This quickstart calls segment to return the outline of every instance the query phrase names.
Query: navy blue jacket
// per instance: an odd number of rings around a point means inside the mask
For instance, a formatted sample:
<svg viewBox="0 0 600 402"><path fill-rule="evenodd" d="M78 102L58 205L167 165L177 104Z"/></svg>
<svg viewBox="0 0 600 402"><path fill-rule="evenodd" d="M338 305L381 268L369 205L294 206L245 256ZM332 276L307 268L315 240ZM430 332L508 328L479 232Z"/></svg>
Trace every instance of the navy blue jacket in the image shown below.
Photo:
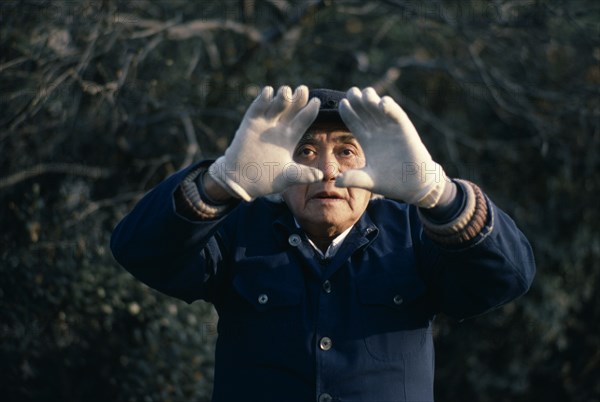
<svg viewBox="0 0 600 402"><path fill-rule="evenodd" d="M332 259L320 259L284 204L261 199L241 204L220 219L209 221L192 221L175 212L174 193L187 170L172 176L144 197L130 214L119 223L112 237L111 246L116 259L137 278L159 291L189 302L202 299L214 304L219 315L213 402L246 401L275 402L338 401L351 402L433 401L434 356L431 326L434 316L439 312L461 319L480 314L503 304L527 292L536 270L529 243L511 220L488 199L489 216L486 226L472 241L458 249L444 249L425 236L415 207L387 199L373 200Z"/></svg>

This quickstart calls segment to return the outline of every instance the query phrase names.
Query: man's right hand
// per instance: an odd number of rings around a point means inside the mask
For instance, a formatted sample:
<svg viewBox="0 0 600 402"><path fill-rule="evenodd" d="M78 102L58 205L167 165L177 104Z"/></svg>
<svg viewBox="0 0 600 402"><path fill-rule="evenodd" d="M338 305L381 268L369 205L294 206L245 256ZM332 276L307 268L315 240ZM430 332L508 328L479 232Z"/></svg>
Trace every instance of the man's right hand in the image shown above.
<svg viewBox="0 0 600 402"><path fill-rule="evenodd" d="M273 87L266 86L247 110L232 142L223 155L209 167L209 176L231 194L248 201L258 197L283 191L287 187L294 184L318 182L324 177L320 170L293 162L293 152L298 142L316 118L321 102L315 98L308 100L308 87L299 86L293 93L288 86L281 86L273 98Z"/></svg>

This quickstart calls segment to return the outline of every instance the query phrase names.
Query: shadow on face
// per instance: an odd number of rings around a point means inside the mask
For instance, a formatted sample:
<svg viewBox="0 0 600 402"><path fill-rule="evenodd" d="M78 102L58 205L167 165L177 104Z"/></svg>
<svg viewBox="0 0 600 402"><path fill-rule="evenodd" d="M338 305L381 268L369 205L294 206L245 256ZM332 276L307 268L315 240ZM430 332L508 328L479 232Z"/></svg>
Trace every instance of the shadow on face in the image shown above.
<svg viewBox="0 0 600 402"><path fill-rule="evenodd" d="M352 169L358 169L365 166L365 156L361 146L353 135L343 126L332 124L327 124L312 127L300 140L294 151L293 157L296 162L321 170L324 174L323 180L316 183L293 185L284 191L283 198L297 220L308 235L329 237L339 234L354 224L365 211L372 193L366 189L335 187L335 179L339 174Z"/></svg>

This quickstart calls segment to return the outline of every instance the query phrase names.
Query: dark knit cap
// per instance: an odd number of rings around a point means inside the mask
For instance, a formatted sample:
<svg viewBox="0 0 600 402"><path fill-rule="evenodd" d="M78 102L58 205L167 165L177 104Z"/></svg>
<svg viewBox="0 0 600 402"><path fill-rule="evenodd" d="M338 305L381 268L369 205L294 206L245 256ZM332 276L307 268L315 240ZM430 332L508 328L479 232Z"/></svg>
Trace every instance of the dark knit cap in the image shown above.
<svg viewBox="0 0 600 402"><path fill-rule="evenodd" d="M318 116L313 124L326 123L339 124L344 128L346 127L340 116L338 108L341 101L346 96L345 92L328 89L313 89L309 91L309 99L318 98L321 102Z"/></svg>

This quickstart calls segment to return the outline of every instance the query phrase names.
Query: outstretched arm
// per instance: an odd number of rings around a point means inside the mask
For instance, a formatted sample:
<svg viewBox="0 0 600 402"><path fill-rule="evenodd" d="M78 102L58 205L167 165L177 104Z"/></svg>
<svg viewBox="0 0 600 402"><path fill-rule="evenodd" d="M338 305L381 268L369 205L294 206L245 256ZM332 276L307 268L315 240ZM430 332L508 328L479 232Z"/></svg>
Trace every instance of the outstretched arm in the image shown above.
<svg viewBox="0 0 600 402"><path fill-rule="evenodd" d="M319 99L308 101L308 88L301 86L292 93L290 87L281 87L274 97L272 87L266 87L249 107L230 145L223 156L213 163L208 162L193 166L170 177L146 195L115 229L111 241L111 248L117 261L141 281L162 292L190 302L199 298L212 299L216 283L227 265L227 250L229 242L225 223L235 221L235 207L241 198L248 201L260 196L278 192L293 184L317 181L322 178L322 171L294 163L292 154L297 142L316 117L319 107Z"/></svg>
<svg viewBox="0 0 600 402"><path fill-rule="evenodd" d="M420 221L412 235L420 263L420 271L432 290L437 310L458 318L464 318L479 314L504 304L527 292L535 274L535 264L529 243L510 217L495 206L476 184L461 180L447 178L443 168L433 160L420 138L414 126L402 108L390 97L379 97L371 87L363 90L352 88L340 105L340 113L345 123L362 145L368 162L364 168L344 172L337 177L336 185L347 187L351 186L365 188L391 199L401 200L418 208L412 208L416 219Z"/></svg>

